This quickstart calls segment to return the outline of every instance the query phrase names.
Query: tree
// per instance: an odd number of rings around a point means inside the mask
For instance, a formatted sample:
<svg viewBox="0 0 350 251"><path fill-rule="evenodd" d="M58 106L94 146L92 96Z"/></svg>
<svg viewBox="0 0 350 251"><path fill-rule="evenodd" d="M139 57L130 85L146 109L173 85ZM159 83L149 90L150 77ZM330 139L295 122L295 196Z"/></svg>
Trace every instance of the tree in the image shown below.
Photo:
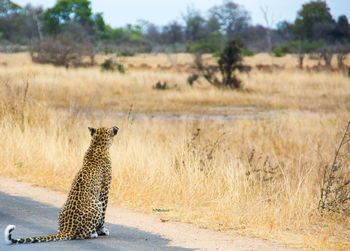
<svg viewBox="0 0 350 251"><path fill-rule="evenodd" d="M16 13L20 12L22 8L20 6L9 0L0 0L0 15L1 17L10 15Z"/></svg>
<svg viewBox="0 0 350 251"><path fill-rule="evenodd" d="M339 16L334 29L333 34L335 40L343 42L348 41L350 40L350 26L348 20L348 18L344 15L340 15L342 16Z"/></svg>
<svg viewBox="0 0 350 251"><path fill-rule="evenodd" d="M63 30L64 26L66 26L68 22L73 21L78 23L83 26L86 31L91 34L94 30L94 22L91 8L91 4L89 0L58 0L55 6L46 10L44 14L44 19L45 31L49 34L57 34Z"/></svg>
<svg viewBox="0 0 350 251"><path fill-rule="evenodd" d="M7 0L0 0L0 28L1 38L13 43L20 44L28 44L32 40L40 39L42 35L41 33L42 25L42 16L43 10L39 7L34 7L29 4L23 8L12 2Z"/></svg>
<svg viewBox="0 0 350 251"><path fill-rule="evenodd" d="M330 13L330 9L325 1L318 0L316 1L312 1L308 3L302 5L302 9L298 11L297 17L294 23L295 32L298 38L304 40L310 40L314 39L315 31L315 25L320 24L334 24L334 21Z"/></svg>
<svg viewBox="0 0 350 251"><path fill-rule="evenodd" d="M218 61L220 71L223 78L222 81L224 86L234 89L240 88L241 84L240 79L239 81L235 75L235 70L241 70L244 68L242 64L242 55L241 50L243 47L243 43L239 40L232 40L227 43L227 44L222 52L219 60Z"/></svg>
<svg viewBox="0 0 350 251"><path fill-rule="evenodd" d="M311 40L323 40L327 43L325 44L332 44L335 42L334 39L333 33L335 26L335 24L329 23L317 23L314 25L313 32L313 39Z"/></svg>
<svg viewBox="0 0 350 251"><path fill-rule="evenodd" d="M212 7L209 11L211 19L214 17L220 24L221 29L224 33L228 40L241 36L244 30L249 26L250 18L248 12L239 5L231 1L226 0L223 5Z"/></svg>
<svg viewBox="0 0 350 251"><path fill-rule="evenodd" d="M37 39L42 40L43 36L42 32L43 26L42 22L43 14L43 9L40 7L33 7L32 5L28 4L23 8L22 15L22 29L21 36L27 40L35 40Z"/></svg>
<svg viewBox="0 0 350 251"><path fill-rule="evenodd" d="M103 13L98 13L94 15L94 22L96 26L96 31L98 38L102 39L103 40L109 39L111 36L111 31L112 29L107 25L106 24L103 17Z"/></svg>
<svg viewBox="0 0 350 251"><path fill-rule="evenodd" d="M180 24L176 21L172 21L167 25L163 27L161 36L162 38L162 42L167 44L171 44L173 45L177 43L180 43L184 41L184 34L182 25Z"/></svg>
<svg viewBox="0 0 350 251"><path fill-rule="evenodd" d="M11 41L15 41L20 39L20 36L18 36L18 32L13 32L19 30L17 29L21 29L21 24L19 17L22 10L22 8L16 4L11 1L7 0L0 0L0 26L1 38Z"/></svg>
<svg viewBox="0 0 350 251"><path fill-rule="evenodd" d="M347 17L344 15L340 16L339 15L337 22L333 31L334 40L337 41L336 44L337 58L338 68L344 68L345 65L344 62L348 53L350 52L350 26Z"/></svg>
<svg viewBox="0 0 350 251"><path fill-rule="evenodd" d="M187 11L187 15L184 15L183 18L186 24L185 29L185 35L187 40L193 42L198 41L206 37L208 33L205 24L206 26L206 20L201 16L199 11L194 9L188 9Z"/></svg>
<svg viewBox="0 0 350 251"><path fill-rule="evenodd" d="M220 32L221 27L220 22L217 18L218 17L216 17L212 15L213 16L210 16L206 23L206 29L209 34L212 33L216 33Z"/></svg>
<svg viewBox="0 0 350 251"><path fill-rule="evenodd" d="M158 27L154 24L148 21L143 20L142 19L141 24L143 28L143 33L146 40L153 43L160 43L161 38L161 34Z"/></svg>
<svg viewBox="0 0 350 251"><path fill-rule="evenodd" d="M32 46L31 55L33 61L39 63L49 63L58 66L64 66L67 68L71 66L76 66L74 67L93 65L95 53L92 42L91 44L89 40L86 40L86 31L83 26L76 22L72 21L70 23L68 22L66 27L59 35L45 36L41 42L37 43ZM90 62L85 62L84 57L90 57Z"/></svg>
<svg viewBox="0 0 350 251"><path fill-rule="evenodd" d="M287 21L282 21L278 23L277 24L277 32L280 37L286 42L291 42L295 39L294 24Z"/></svg>
<svg viewBox="0 0 350 251"><path fill-rule="evenodd" d="M272 13L269 17L269 13L268 6L261 6L260 9L263 15L266 25L266 34L267 44L268 48L267 49L270 54L272 50L272 37L271 33L272 27L274 23L273 17Z"/></svg>
<svg viewBox="0 0 350 251"><path fill-rule="evenodd" d="M127 24L124 30L125 34L130 42L134 42L138 43L143 41L144 39L141 26L137 25Z"/></svg>
<svg viewBox="0 0 350 251"><path fill-rule="evenodd" d="M202 59L201 54L197 54L195 60L195 64L197 72L190 76L188 80L191 85L199 76L203 77L211 84L219 88L237 89L241 88L241 81L236 77L235 73L238 69L238 71L249 71L250 67L242 64L242 54L243 44L241 40L236 39L231 41L227 42L222 52L218 61L217 65L209 64L204 64ZM220 72L221 77L216 76Z"/></svg>

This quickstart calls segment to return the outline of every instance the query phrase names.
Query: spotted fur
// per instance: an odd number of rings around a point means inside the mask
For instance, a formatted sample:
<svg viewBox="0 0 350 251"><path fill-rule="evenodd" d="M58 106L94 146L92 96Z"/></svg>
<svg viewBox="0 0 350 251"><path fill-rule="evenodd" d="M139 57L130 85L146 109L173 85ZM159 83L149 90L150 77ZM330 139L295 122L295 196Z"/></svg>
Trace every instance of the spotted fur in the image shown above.
<svg viewBox="0 0 350 251"><path fill-rule="evenodd" d="M59 228L57 234L35 237L16 239L12 239L12 232L16 227L10 224L5 230L5 240L8 244L46 242L53 241L79 239L94 238L100 235L109 235L108 229L104 226L106 209L108 202L108 194L111 181L111 160L109 152L113 137L116 135L119 129L116 126L112 128L89 128L92 139L89 147L84 157L83 166L77 174L74 180L66 202L60 212L58 220Z"/></svg>

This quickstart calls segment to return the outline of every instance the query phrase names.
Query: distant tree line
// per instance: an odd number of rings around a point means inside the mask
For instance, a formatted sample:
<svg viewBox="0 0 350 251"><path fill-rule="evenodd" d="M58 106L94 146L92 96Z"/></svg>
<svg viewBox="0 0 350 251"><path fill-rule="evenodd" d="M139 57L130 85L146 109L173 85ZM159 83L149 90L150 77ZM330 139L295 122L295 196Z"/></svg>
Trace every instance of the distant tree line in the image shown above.
<svg viewBox="0 0 350 251"><path fill-rule="evenodd" d="M22 7L9 0L0 0L0 45L21 45L30 46L34 60L41 61L54 60L53 64L80 64L81 55L89 55L92 63L94 62L94 55L97 51L112 52L118 51L126 55L130 55L137 52L185 52L220 53L228 42L238 38L244 46L243 53L249 55L255 52L273 52L277 56L282 56L287 53L293 53L298 54L301 68L305 53L318 52L328 62L333 53L345 54L349 52L350 36L350 28L348 18L344 15L340 16L335 20L332 16L326 2L321 0L311 1L302 5L293 23L285 21L278 23L276 28L271 27L271 24L266 27L259 25L252 25L250 15L244 8L233 1L224 0L221 5L213 6L204 14L190 7L183 16L183 22L172 21L162 27L144 20L134 24L129 24L124 27L113 28L104 21L103 13L92 13L90 0L58 0L53 7L46 9L29 5ZM262 14L267 18L266 10ZM343 56L339 56L340 64Z"/></svg>
<svg viewBox="0 0 350 251"><path fill-rule="evenodd" d="M290 23L286 21L280 22L277 26L277 32L282 36L284 40L289 42L276 47L275 46L274 52L276 56L282 56L286 53L297 53L299 56L299 67L303 68L303 61L305 53L318 53L324 60L326 65L330 67L331 60L334 53L337 53L338 66L342 68L345 56L350 50L350 27L348 19L345 15L341 15L335 20L331 15L330 10L325 1L310 1L310 2L303 4L301 9L298 12L294 23Z"/></svg>

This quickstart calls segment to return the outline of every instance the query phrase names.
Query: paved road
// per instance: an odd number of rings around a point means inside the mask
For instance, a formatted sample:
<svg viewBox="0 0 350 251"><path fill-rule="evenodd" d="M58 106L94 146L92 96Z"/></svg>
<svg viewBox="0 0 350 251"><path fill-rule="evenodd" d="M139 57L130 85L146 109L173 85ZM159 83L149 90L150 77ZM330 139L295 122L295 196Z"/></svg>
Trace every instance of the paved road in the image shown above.
<svg viewBox="0 0 350 251"><path fill-rule="evenodd" d="M101 250L105 251L114 250L153 250L182 251L193 250L179 247L168 246L169 240L157 235L139 230L135 228L126 227L121 225L106 224L110 231L110 236L100 237L96 239L64 241L56 242L15 245L9 245L5 244L4 239L3 232L8 224L15 224L16 228L13 233L13 237L17 238L52 234L57 232L57 217L59 213L59 209L32 200L24 197L12 196L0 192L0 250L24 250L33 251L48 250L52 251L61 250Z"/></svg>

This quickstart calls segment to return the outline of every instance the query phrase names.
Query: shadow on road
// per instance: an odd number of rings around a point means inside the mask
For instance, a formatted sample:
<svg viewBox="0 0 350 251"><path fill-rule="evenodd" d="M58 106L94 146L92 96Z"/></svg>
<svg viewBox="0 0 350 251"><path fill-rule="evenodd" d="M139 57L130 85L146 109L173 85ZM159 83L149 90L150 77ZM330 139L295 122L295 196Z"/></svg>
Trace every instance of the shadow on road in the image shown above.
<svg viewBox="0 0 350 251"><path fill-rule="evenodd" d="M163 238L159 235L154 234L142 231L136 228L127 227L119 225L105 223L110 231L110 236L102 237L95 239L65 241L44 243L15 245L5 245L3 233L0 238L0 250L48 250L52 251L61 250L148 250L160 250L175 251L179 250L183 251L192 250L173 246L168 246L170 240ZM52 207L48 205L40 203L24 197L12 196L0 192L0 228L1 234L8 224L13 224L17 226L13 233L14 238L28 237L45 235L57 233L57 219L60 209Z"/></svg>

